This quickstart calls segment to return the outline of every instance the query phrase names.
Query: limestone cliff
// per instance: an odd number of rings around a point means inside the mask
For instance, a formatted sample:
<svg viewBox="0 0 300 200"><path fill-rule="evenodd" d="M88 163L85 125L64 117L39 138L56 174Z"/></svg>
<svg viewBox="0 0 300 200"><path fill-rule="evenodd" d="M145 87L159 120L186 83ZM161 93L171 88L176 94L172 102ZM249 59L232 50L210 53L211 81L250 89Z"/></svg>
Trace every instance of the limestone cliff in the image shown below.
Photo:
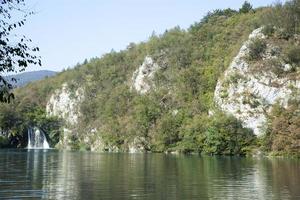
<svg viewBox="0 0 300 200"><path fill-rule="evenodd" d="M300 90L300 80L298 75L291 78L288 75L284 76L280 76L268 68L263 65L258 70L256 69L257 65L248 61L247 57L249 54L249 45L256 39L265 40L266 36L262 32L262 28L260 28L255 30L250 34L249 39L245 42L227 70L225 71L224 76L219 79L215 91L214 98L216 103L222 110L232 114L243 122L245 127L251 128L257 136L258 135L264 134L266 125L267 115L274 104L278 103L285 107L288 101L291 97L292 92ZM270 61L278 57L274 52L279 48L275 45L267 42L265 51L262 54L262 62ZM292 68L290 64L281 60L279 66L281 71L288 74L289 70Z"/></svg>
<svg viewBox="0 0 300 200"><path fill-rule="evenodd" d="M58 147L66 149L71 149L70 145L72 136L74 133L71 129L75 127L79 120L80 114L81 116L80 109L80 104L84 97L84 93L83 89L79 88L72 92L67 83L64 83L61 88L54 91L46 105L46 112L48 116L56 116L64 120L64 124L62 134L63 134L58 144L57 143Z"/></svg>
<svg viewBox="0 0 300 200"><path fill-rule="evenodd" d="M47 104L46 109L47 115L52 116L57 116L63 119L70 125L75 125L78 121L78 119L80 115L80 103L83 99L84 97L83 90L80 88L73 92L68 88L68 84L64 83L60 89L58 89L51 95L50 99Z"/></svg>
<svg viewBox="0 0 300 200"><path fill-rule="evenodd" d="M148 92L153 86L152 80L156 71L160 68L158 64L154 62L152 58L150 56L146 56L143 63L142 64L133 74L132 79L132 84L131 88L142 94L144 94Z"/></svg>

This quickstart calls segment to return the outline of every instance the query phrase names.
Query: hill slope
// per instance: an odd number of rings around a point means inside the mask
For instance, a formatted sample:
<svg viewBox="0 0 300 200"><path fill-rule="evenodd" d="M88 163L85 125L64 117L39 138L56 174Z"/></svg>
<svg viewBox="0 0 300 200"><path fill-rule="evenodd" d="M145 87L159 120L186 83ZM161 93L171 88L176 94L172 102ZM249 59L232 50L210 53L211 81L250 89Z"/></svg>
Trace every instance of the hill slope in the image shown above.
<svg viewBox="0 0 300 200"><path fill-rule="evenodd" d="M202 21L193 25L187 30L183 30L178 27L167 31L161 35L152 35L147 42L129 45L124 51L112 52L71 69L60 73L51 78L30 84L16 92L16 100L13 106L1 106L1 113L12 113L14 120L8 119L8 115L0 115L0 124L4 133L11 132L18 136L19 144L26 139L26 125L40 127L47 132L52 144L59 148L86 149L94 151L117 151L138 152L143 151L162 152L166 151L201 152L212 154L245 154L256 150L259 146L268 151L279 151L300 152L296 142L282 143L285 139L288 130L289 138L297 138L296 131L299 126L299 112L291 113L291 108L298 110L297 95L299 89L297 84L288 85L291 96L284 105L275 101L264 102L268 95L258 91L259 97L252 89L251 81L271 76L271 84L264 84L270 91L275 87L280 91L284 90L277 85L283 77L288 81L299 81L299 22L291 23L295 18L283 18L287 16L299 16L299 10L291 9L296 7L291 3L300 4L297 0L280 7L264 8L239 12L230 9L218 10L208 14ZM264 122L267 128L261 135L267 136L258 143L256 128L246 123L252 114L264 115ZM250 34L259 28L265 36L263 40L247 42ZM248 50L243 57L239 56L245 43ZM236 101L233 111L227 106ZM248 72L243 74L237 70L243 68ZM285 124L285 130L277 124ZM292 12L294 15L286 15L285 12ZM248 98L239 98L240 95ZM274 116L279 116L275 121Z"/></svg>

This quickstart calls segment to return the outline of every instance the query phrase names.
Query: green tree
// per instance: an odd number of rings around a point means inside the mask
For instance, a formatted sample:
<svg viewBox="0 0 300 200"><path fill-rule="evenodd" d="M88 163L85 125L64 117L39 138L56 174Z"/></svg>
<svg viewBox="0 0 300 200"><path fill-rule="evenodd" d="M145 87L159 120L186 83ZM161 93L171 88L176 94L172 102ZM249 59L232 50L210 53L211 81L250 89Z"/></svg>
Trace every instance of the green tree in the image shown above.
<svg viewBox="0 0 300 200"><path fill-rule="evenodd" d="M252 5L247 1L245 1L242 6L239 10L240 13L247 13L251 11L252 9Z"/></svg>
<svg viewBox="0 0 300 200"><path fill-rule="evenodd" d="M269 124L266 136L264 138L264 147L269 151L280 154L300 155L300 104L299 100L291 100L287 108L284 108L278 104L274 106L269 117Z"/></svg>
<svg viewBox="0 0 300 200"><path fill-rule="evenodd" d="M211 120L208 125L205 134L205 141L203 149L205 153L214 154L226 154L230 155L239 154L246 154L249 149L255 142L255 137L252 130L247 128L243 127L241 122L234 117L223 113L216 113Z"/></svg>
<svg viewBox="0 0 300 200"><path fill-rule="evenodd" d="M37 64L41 65L41 60L33 53L40 50L38 47L32 47L28 44L32 41L24 36L16 38L14 34L12 34L15 29L24 25L29 14L30 16L34 12L27 12L24 8L25 4L25 0L2 0L0 3L0 68L0 73L13 72L19 72L24 71L27 66L31 64ZM2 76L0 74L0 102L9 102L15 96L11 92L12 84ZM19 16L22 15L21 19L16 19L18 18L12 16ZM14 78L13 81L17 81Z"/></svg>

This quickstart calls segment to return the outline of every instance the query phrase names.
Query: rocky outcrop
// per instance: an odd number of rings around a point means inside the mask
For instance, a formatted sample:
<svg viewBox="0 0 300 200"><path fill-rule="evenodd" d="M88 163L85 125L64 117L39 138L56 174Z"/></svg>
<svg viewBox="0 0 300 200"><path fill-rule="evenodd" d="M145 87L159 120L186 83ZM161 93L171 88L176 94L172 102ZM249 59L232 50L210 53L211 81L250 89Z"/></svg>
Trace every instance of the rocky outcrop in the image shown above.
<svg viewBox="0 0 300 200"><path fill-rule="evenodd" d="M150 149L150 145L148 141L143 137L137 137L133 139L133 141L128 144L128 152L131 153L140 153L147 152L147 149Z"/></svg>
<svg viewBox="0 0 300 200"><path fill-rule="evenodd" d="M48 102L46 108L47 115L52 116L57 116L65 120L68 125L75 125L78 121L79 116L80 118L80 103L83 99L84 98L84 94L83 89L79 88L74 91L71 91L66 83L64 83L60 89L58 89L53 93Z"/></svg>
<svg viewBox="0 0 300 200"><path fill-rule="evenodd" d="M74 91L71 91L67 83L64 83L61 88L56 90L51 96L46 106L46 111L48 116L56 116L64 120L65 124L63 130L63 135L57 145L57 148L66 149L71 149L72 137L75 133L73 129L79 121L80 113L80 104L84 97L84 93L83 89L79 88Z"/></svg>
<svg viewBox="0 0 300 200"><path fill-rule="evenodd" d="M153 60L150 56L146 56L143 63L133 74L132 78L132 82L131 89L134 89L141 94L145 94L146 93L153 87L153 83L152 82L155 72L160 69L160 66L156 63Z"/></svg>
<svg viewBox="0 0 300 200"><path fill-rule="evenodd" d="M223 110L233 115L244 123L244 126L252 129L256 135L260 135L264 133L266 124L267 117L266 116L272 106L276 103L286 106L288 101L291 97L293 90L300 90L300 80L295 79L291 80L287 76L279 77L271 71L262 69L259 73L253 73L253 65L247 62L246 56L249 54L249 45L253 39L259 38L260 39L266 39L262 32L262 27L253 31L249 36L249 40L244 43L238 54L234 59L222 78L218 82L215 91L214 98L217 105ZM266 60L274 58L270 53L275 47L267 43L267 48L261 59ZM290 70L291 66L287 63L282 63L282 69L285 71Z"/></svg>
<svg viewBox="0 0 300 200"><path fill-rule="evenodd" d="M71 140L72 132L70 129L64 128L63 129L63 135L60 139L58 143L56 144L56 148L61 149L67 150L71 150L72 148L70 144L72 143L72 138Z"/></svg>

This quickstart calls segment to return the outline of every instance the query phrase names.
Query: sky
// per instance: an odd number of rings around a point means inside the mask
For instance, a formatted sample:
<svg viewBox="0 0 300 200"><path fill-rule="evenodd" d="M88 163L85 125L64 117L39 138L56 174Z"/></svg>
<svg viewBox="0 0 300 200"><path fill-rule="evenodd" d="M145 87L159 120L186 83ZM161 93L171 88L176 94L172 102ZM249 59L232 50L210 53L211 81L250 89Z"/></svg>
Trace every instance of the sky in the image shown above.
<svg viewBox="0 0 300 200"><path fill-rule="evenodd" d="M30 67L25 71L46 70L60 71L65 68L72 67L77 63L81 63L86 59L97 57L109 52L113 49L117 51L124 49L132 42L136 43L147 40L154 30L158 34L162 33L167 29L173 28L178 25L182 28L187 28L192 24L199 21L209 11L226 8L239 9L245 0L26 0L27 7L37 13L28 18L25 26L21 27L19 31L33 40L33 45L37 45L40 49L39 55L41 56L43 67ZM255 7L266 6L274 3L274 0L250 0L249 2Z"/></svg>

